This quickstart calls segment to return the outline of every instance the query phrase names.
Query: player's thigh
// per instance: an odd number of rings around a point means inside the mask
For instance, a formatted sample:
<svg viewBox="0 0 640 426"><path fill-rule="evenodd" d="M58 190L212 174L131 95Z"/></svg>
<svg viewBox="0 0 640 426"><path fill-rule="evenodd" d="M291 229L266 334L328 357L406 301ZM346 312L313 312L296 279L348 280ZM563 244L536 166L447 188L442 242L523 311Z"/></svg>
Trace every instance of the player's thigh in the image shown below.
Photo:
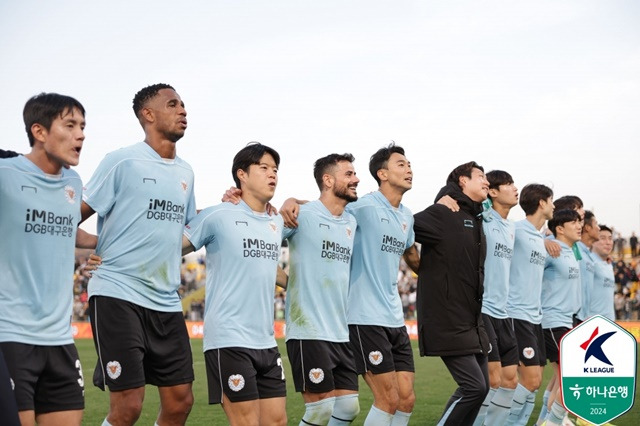
<svg viewBox="0 0 640 426"><path fill-rule="evenodd" d="M223 394L222 407L228 419L231 426L258 426L260 423L260 417L261 413L260 408L260 401L256 399L244 401L240 401L232 402L227 396Z"/></svg>
<svg viewBox="0 0 640 426"><path fill-rule="evenodd" d="M81 425L82 421L83 414L83 410L72 410L70 411L65 411L46 413L40 414L36 416L36 419L38 426L57 426L61 425L70 426L77 426Z"/></svg>
<svg viewBox="0 0 640 426"><path fill-rule="evenodd" d="M542 373L543 371L541 367L537 365L529 365L531 366L520 365L518 368L518 372L520 383L527 389L532 392L539 388L541 384L542 380Z"/></svg>
<svg viewBox="0 0 640 426"><path fill-rule="evenodd" d="M376 401L384 400L395 401L399 398L399 386L396 373L393 370L392 372L377 374L370 372L364 373L363 378L371 390Z"/></svg>
<svg viewBox="0 0 640 426"><path fill-rule="evenodd" d="M28 420L29 416L28 411L32 412L33 422L35 422L35 397L38 380L45 367L46 360L43 354L39 351L35 345L29 345L13 342L0 342L0 348L3 353L8 372L13 384L13 390L18 410L20 411L21 421L23 424Z"/></svg>
<svg viewBox="0 0 640 426"><path fill-rule="evenodd" d="M260 420L260 424L265 426L282 425L287 425L286 402L286 397L276 397L274 398L262 398L259 400Z"/></svg>

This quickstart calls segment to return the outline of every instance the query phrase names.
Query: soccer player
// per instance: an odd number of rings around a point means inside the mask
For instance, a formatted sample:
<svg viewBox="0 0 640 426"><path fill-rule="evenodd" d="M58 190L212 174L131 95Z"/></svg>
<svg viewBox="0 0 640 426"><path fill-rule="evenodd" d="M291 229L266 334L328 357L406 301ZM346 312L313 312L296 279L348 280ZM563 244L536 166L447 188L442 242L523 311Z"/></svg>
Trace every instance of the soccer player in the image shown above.
<svg viewBox="0 0 640 426"><path fill-rule="evenodd" d="M416 241L422 244L418 280L418 325L420 352L421 356L440 356L459 386L447 403L439 425L468 425L473 423L489 389L487 359L489 344L481 315L483 287L483 273L486 250L485 236L482 227L482 202L488 197L489 185L482 167L473 161L456 167L447 178L447 184L440 193L449 195L458 202L461 211L453 212L444 206L435 204L414 216Z"/></svg>
<svg viewBox="0 0 640 426"><path fill-rule="evenodd" d="M110 391L110 409L103 425L132 425L138 418L142 408L146 383L158 386L161 408L156 422L161 425L185 423L193 402L191 384L194 378L190 345L177 289L180 284L179 266L184 225L195 216L192 168L176 155L176 142L183 137L187 126L186 111L180 97L169 84L156 84L142 89L134 96L133 109L145 133L144 141L108 154L100 164L86 187L82 209L83 220L97 211L99 240L96 252L102 259L100 267L94 272L89 284L91 322L98 359L94 375L94 384L102 389L108 386Z"/></svg>
<svg viewBox="0 0 640 426"><path fill-rule="evenodd" d="M377 151L370 159L369 170L379 186L378 191L366 195L347 205L346 211L355 216L357 222L351 272L347 319L349 326L351 344L355 357L356 369L372 390L374 401L365 421L364 425L407 425L415 403L414 382L414 364L411 343L405 326L402 305L397 286L397 279L400 260L404 255L408 265L417 271L420 258L414 244L413 217L409 209L401 204L403 194L412 188L412 170L403 148L393 144Z"/></svg>
<svg viewBox="0 0 640 426"><path fill-rule="evenodd" d="M545 338L546 357L553 364L555 382L559 383L559 342L562 336L573 327L574 316L580 307L580 268L572 249L573 244L580 240L582 223L579 213L573 209L555 210L553 217L549 222L549 228L562 249L559 257L555 258L548 256L545 261L542 290L542 325ZM561 401L561 393L553 391L553 402L545 420L549 426L562 424L563 419L567 412Z"/></svg>
<svg viewBox="0 0 640 426"><path fill-rule="evenodd" d="M4 206L0 218L0 232L3 236L0 260L0 277L3 287L0 297L0 350L3 354L14 386L14 393L21 425L45 424L80 425L84 406L84 380L78 354L73 342L70 320L72 309L72 279L75 256L74 245L83 246L76 228L80 220L82 183L77 173L67 167L78 165L84 139L85 109L76 99L55 93L42 93L28 100L24 108L23 117L31 149L27 155L0 160L0 197ZM8 416L7 424L14 422L16 418L3 410L1 416ZM10 402L13 395L2 394L3 404Z"/></svg>
<svg viewBox="0 0 640 426"><path fill-rule="evenodd" d="M286 387L281 357L274 337L274 309L273 298L283 227L282 216L268 216L267 205L274 195L278 179L279 154L271 148L258 143L252 143L238 152L233 160L232 173L235 183L242 192L240 204L225 203L202 210L186 227L183 239L183 254L206 245L207 255L207 289L204 323L204 346L210 404L221 403L231 425L287 425L285 405Z"/></svg>
<svg viewBox="0 0 640 426"><path fill-rule="evenodd" d="M359 414L358 389L358 379L354 362L354 356L349 343L349 331L347 323L347 301L352 253L356 227L356 219L344 209L347 204L357 200L358 179L352 163L354 159L351 154L331 154L316 161L314 165L314 177L321 193L319 199L300 206L297 228L286 228L284 235L288 239L290 251L290 269L285 311L287 332L286 341L288 355L291 363L296 391L301 392L306 408L301 425L347 425Z"/></svg>
<svg viewBox="0 0 640 426"><path fill-rule="evenodd" d="M507 299L507 312L512 321L518 345L519 357L518 369L519 381L515 390L506 425L526 425L534 407L536 393L542 381L542 367L546 364L545 346L541 323L541 292L546 254L543 236L541 230L547 220L552 218L554 209L553 192L549 187L539 184L528 184L521 190L519 203L527 218L515 223L515 232L514 245L509 274L509 291Z"/></svg>
<svg viewBox="0 0 640 426"><path fill-rule="evenodd" d="M599 240L593 243L592 249L594 256L594 277L593 284L589 292L590 296L590 301L587 316L597 315L598 314L603 316L615 322L614 302L615 280L612 266L608 261L611 252L613 248L613 243L612 230L608 227L604 225L599 225Z"/></svg>
<svg viewBox="0 0 640 426"><path fill-rule="evenodd" d="M495 170L485 174L489 184L489 198L491 206L483 213L484 219L482 225L486 236L487 254L484 266L484 292L482 302L482 317L491 345L488 358L490 389L482 405L474 424L500 425L505 423L517 383L518 347L512 324L507 312L507 298L509 291L509 274L514 244L514 223L507 219L509 212L518 202L518 191L510 174L500 170Z"/></svg>
<svg viewBox="0 0 640 426"><path fill-rule="evenodd" d="M576 316L578 324L589 317L589 309L591 296L590 292L594 284L595 267L596 255L591 251L593 243L599 240L600 235L598 223L595 216L591 211L585 210L583 218L583 225L581 233L581 240L576 243L580 253L581 259L579 263L580 267L581 306Z"/></svg>

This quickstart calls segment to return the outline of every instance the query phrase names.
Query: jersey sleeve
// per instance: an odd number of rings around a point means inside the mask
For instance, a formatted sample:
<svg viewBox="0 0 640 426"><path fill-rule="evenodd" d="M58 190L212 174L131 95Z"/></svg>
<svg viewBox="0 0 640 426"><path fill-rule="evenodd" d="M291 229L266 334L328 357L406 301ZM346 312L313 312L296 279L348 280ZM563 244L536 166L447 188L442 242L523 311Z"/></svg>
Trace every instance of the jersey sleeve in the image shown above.
<svg viewBox="0 0 640 426"><path fill-rule="evenodd" d="M183 234L187 237L196 250L197 250L215 240L216 235L215 216L216 210L211 207L203 210L192 219L185 227Z"/></svg>
<svg viewBox="0 0 640 426"><path fill-rule="evenodd" d="M112 153L106 156L100 163L83 191L83 200L95 211L101 216L105 216L111 209L116 199L118 188L118 171L120 162L117 156Z"/></svg>

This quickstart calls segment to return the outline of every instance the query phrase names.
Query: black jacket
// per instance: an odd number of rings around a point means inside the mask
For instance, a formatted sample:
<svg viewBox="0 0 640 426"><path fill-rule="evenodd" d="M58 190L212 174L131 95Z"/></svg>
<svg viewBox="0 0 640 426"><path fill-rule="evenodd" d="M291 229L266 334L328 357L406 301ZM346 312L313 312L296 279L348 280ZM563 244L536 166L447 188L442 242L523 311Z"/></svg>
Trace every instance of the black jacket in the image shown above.
<svg viewBox="0 0 640 426"><path fill-rule="evenodd" d="M417 307L420 354L443 356L487 353L489 346L487 335L482 320L481 313L486 245L482 224L482 204L473 201L461 191L457 184L449 184L440 191L438 196L449 195L457 201L460 207L460 212L453 212L445 206L435 204L414 216L415 220L414 226L416 241L422 245L418 279Z"/></svg>

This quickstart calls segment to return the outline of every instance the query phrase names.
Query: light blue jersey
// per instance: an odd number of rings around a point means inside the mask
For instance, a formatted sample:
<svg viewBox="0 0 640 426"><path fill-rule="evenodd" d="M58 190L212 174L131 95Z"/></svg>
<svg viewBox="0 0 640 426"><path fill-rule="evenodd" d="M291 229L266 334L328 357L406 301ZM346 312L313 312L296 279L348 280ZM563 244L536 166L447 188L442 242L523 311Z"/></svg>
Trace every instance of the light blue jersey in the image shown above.
<svg viewBox="0 0 640 426"><path fill-rule="evenodd" d="M614 300L615 282L613 266L602 259L593 252L594 264L594 277L590 291L590 305L587 313L587 317L595 315L601 315L615 322Z"/></svg>
<svg viewBox="0 0 640 426"><path fill-rule="evenodd" d="M590 302L590 297L589 290L593 287L593 283L595 270L594 271L595 256L582 241L578 241L576 244L581 255L581 260L579 261L580 269L580 279L581 293L580 304L581 306L577 316L581 320L587 319Z"/></svg>
<svg viewBox="0 0 640 426"><path fill-rule="evenodd" d="M49 346L72 344L71 324L76 231L80 218L82 183L77 172L64 168L58 176L48 175L23 155L9 159L0 159L0 236L0 341Z"/></svg>
<svg viewBox="0 0 640 426"><path fill-rule="evenodd" d="M84 200L98 215L98 244L96 252L102 259L102 263L89 282L89 296L106 296L125 300L149 309L167 312L177 312L182 310L177 290L180 284L180 264L182 235L185 224L195 216L194 181L192 168L178 157L172 160L163 159L147 144L142 142L108 154L100 164L85 189Z"/></svg>
<svg viewBox="0 0 640 426"><path fill-rule="evenodd" d="M573 315L577 313L580 308L580 267L571 248L559 240L555 240L561 247L560 257L556 258L549 256L546 259L543 279L542 292L542 325L544 329L561 327L572 328L573 324Z"/></svg>
<svg viewBox="0 0 640 426"><path fill-rule="evenodd" d="M405 250L413 245L415 236L413 229L413 214L401 204L396 210L381 192L377 191L359 198L356 202L348 204L346 210L354 216L357 222L352 263L348 303L348 324L373 325L388 327L401 327L405 325L402 305L397 286L399 263Z"/></svg>
<svg viewBox="0 0 640 426"><path fill-rule="evenodd" d="M228 347L240 347L254 349L265 349L277 346L274 335L274 292L283 228L282 216L256 213L242 200L238 205L225 203L202 210L186 227L184 233L196 250L205 245L207 274L206 283L206 299L204 321L204 351Z"/></svg>
<svg viewBox="0 0 640 426"><path fill-rule="evenodd" d="M508 318L507 307L507 301L509 290L509 278L511 263L514 247L515 226L513 222L503 218L491 207L487 216L483 223L483 227L486 237L487 252L484 267L484 290L482 308L482 312L495 318Z"/></svg>
<svg viewBox="0 0 640 426"><path fill-rule="evenodd" d="M298 218L298 227L294 229L285 228L284 237L288 238L290 253L290 268L286 302L286 339L319 340L334 342L349 342L349 335L346 314L350 272L350 266L357 223L354 217L346 211L339 217L333 216L320 201L316 200L301 206Z"/></svg>
<svg viewBox="0 0 640 426"><path fill-rule="evenodd" d="M530 322L534 324L540 324L542 320L541 309L541 291L545 261L547 254L544 244L544 239L540 231L538 231L532 223L525 219L515 223L515 235L513 255L511 261L509 279L509 292L507 302L507 312L509 317Z"/></svg>

